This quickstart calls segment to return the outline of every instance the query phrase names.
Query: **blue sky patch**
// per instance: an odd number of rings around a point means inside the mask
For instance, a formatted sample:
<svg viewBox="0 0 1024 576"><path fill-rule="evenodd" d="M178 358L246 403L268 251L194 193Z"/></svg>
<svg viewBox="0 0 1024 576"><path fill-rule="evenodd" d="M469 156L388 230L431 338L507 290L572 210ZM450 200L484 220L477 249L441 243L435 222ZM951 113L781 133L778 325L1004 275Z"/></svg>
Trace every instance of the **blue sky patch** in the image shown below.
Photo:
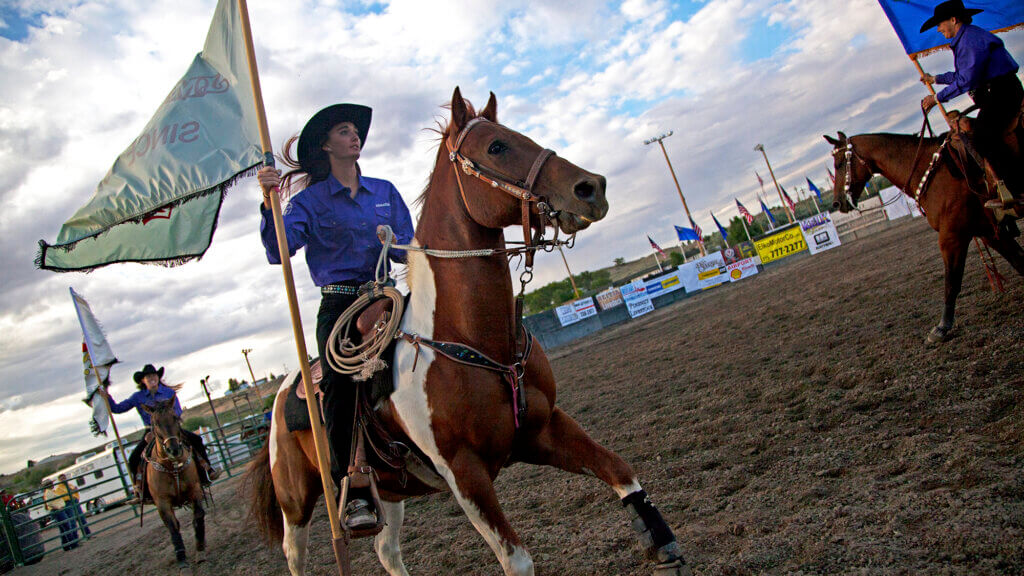
<svg viewBox="0 0 1024 576"><path fill-rule="evenodd" d="M42 26L42 18L46 13L39 13L27 16L23 15L17 8L9 5L0 4L0 20L3 24L0 28L0 36L13 41L19 42L28 36L30 28L34 27L38 28Z"/></svg>

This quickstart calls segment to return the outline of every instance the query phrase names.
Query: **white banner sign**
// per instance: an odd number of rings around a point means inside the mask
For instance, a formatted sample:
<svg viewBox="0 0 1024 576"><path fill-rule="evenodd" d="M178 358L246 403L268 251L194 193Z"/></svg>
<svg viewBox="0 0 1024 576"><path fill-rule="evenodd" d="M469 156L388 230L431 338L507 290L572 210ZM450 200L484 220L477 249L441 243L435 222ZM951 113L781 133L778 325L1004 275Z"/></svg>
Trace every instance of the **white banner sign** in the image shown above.
<svg viewBox="0 0 1024 576"><path fill-rule="evenodd" d="M632 319L655 310L650 297L647 293L644 281L641 278L619 288L629 313Z"/></svg>
<svg viewBox="0 0 1024 576"><path fill-rule="evenodd" d="M879 191L879 196L881 200L884 212L889 220L893 220L904 216L921 217L922 215L916 202L912 200L896 187L894 186Z"/></svg>
<svg viewBox="0 0 1024 576"><path fill-rule="evenodd" d="M715 286L730 280L726 272L725 262L722 253L719 251L685 264L679 268L679 275L687 292L691 293Z"/></svg>
<svg viewBox="0 0 1024 576"><path fill-rule="evenodd" d="M727 276L731 282L735 282L758 273L757 264L758 266L758 258L749 258L726 265Z"/></svg>
<svg viewBox="0 0 1024 576"><path fill-rule="evenodd" d="M839 246L841 244L837 230L828 212L824 212L800 221L800 225L807 247L811 255Z"/></svg>
<svg viewBox="0 0 1024 576"><path fill-rule="evenodd" d="M620 291L614 287L606 290L596 295L597 302L603 311L623 304L622 296Z"/></svg>
<svg viewBox="0 0 1024 576"><path fill-rule="evenodd" d="M597 314L596 306L592 297L588 297L580 300L574 301L556 308L556 314L562 327L567 326L589 317L596 316Z"/></svg>

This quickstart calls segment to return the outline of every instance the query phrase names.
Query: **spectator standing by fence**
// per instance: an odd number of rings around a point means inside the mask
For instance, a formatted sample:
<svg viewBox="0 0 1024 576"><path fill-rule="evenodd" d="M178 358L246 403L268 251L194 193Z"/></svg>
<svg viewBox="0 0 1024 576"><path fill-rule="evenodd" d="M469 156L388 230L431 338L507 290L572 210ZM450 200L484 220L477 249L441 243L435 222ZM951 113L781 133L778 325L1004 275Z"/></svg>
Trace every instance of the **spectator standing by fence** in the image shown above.
<svg viewBox="0 0 1024 576"><path fill-rule="evenodd" d="M73 520L69 518L65 499L62 493L58 491L61 487L55 487L52 480L45 480L43 484L44 491L43 496L45 509L49 511L54 523L59 527L62 547L66 552L78 547L78 534Z"/></svg>
<svg viewBox="0 0 1024 576"><path fill-rule="evenodd" d="M80 496L78 490L68 482L66 474L60 474L58 478L60 484L58 491L62 488L64 492L63 496L65 501L65 510L74 527L81 530L81 535L86 538L90 536L91 532L87 523L86 518L81 509L79 500Z"/></svg>

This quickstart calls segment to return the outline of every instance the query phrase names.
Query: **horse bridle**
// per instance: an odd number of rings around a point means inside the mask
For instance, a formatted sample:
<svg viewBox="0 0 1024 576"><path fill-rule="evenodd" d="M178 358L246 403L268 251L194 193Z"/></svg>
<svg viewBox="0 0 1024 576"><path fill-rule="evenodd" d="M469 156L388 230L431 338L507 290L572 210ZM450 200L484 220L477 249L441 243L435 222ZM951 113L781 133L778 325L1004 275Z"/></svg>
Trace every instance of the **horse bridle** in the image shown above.
<svg viewBox="0 0 1024 576"><path fill-rule="evenodd" d="M542 217L541 234L551 220L557 218L559 212L552 210L545 197L536 194L533 190L541 170L545 164L556 153L550 149L543 149L535 159L525 180L513 180L509 177L487 168L462 154L461 147L471 130L482 123L490 121L479 116L470 120L457 135L453 145L451 137L445 140L449 153L449 159L455 166L455 174L461 198L469 216L479 224L478 218L474 217L466 196L459 168L465 174L483 181L492 187L507 193L520 201L526 263L526 273L532 280L532 269L536 243L531 233L530 216L533 211L531 204L535 204L536 212Z"/></svg>
<svg viewBox="0 0 1024 576"><path fill-rule="evenodd" d="M846 137L846 143L842 150L838 148L832 151L833 157L841 152L844 154L846 173L845 173L843 194L850 206L856 209L856 205L853 200L850 194L850 184L853 176L852 159L856 158L858 162L868 167L868 165L854 150L851 140Z"/></svg>

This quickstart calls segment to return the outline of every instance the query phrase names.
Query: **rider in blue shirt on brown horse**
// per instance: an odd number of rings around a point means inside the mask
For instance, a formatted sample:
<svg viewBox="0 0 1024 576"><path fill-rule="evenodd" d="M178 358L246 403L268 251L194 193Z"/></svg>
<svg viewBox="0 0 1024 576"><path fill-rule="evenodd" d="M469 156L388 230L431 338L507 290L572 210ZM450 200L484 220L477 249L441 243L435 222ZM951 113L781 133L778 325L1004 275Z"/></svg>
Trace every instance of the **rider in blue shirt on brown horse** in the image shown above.
<svg viewBox="0 0 1024 576"><path fill-rule="evenodd" d="M142 370L135 373L133 377L139 389L127 399L119 403L110 398L110 408L113 413L123 413L135 408L140 416L146 429L143 439L136 445L128 460L128 466L135 488L137 498L141 498L142 490L139 466L143 452L147 444L151 417L141 406L152 406L161 401L173 399L176 416L181 416L182 410L177 398L175 389L161 382L165 367L157 369L151 364L146 364ZM182 428L182 440L191 447L200 469L205 471L204 485L219 478L220 472L212 467L203 441L199 435Z"/></svg>
<svg viewBox="0 0 1024 576"><path fill-rule="evenodd" d="M922 101L922 107L926 112L939 102L945 102L964 93L969 93L979 110L973 130L973 142L965 142L968 147L972 144L979 154L990 163L998 178L1002 179L1010 192L1018 198L1024 195L1024 191L1019 160L1004 141L1004 136L1012 127L1012 123L1020 117L1024 92L1017 74L1019 66L1006 49L1002 40L993 34L972 24L972 17L983 10L966 8L960 0L950 0L936 5L933 16L921 26L921 33L935 26L944 37L951 40L950 44L955 60L955 70L935 76L925 75L922 81L928 84L942 84L947 86L934 96L928 95ZM989 207L1004 207L999 202Z"/></svg>

